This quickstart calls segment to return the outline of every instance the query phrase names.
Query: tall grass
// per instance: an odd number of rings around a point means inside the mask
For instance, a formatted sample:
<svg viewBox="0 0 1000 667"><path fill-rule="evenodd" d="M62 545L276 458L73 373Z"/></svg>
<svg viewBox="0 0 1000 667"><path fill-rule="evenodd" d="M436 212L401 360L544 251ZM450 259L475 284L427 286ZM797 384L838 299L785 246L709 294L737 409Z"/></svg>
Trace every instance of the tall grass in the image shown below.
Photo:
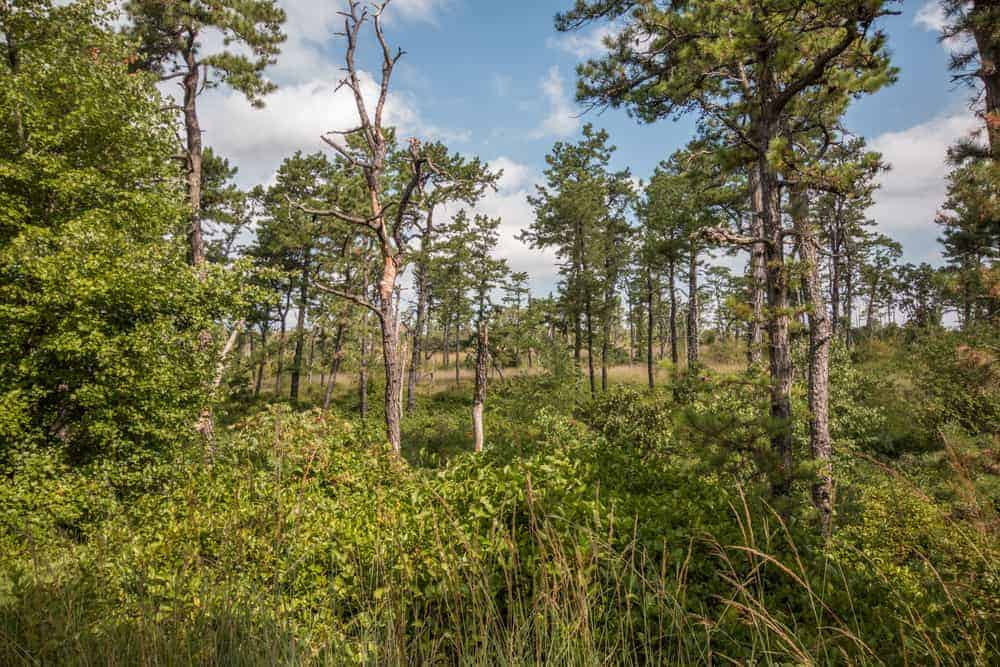
<svg viewBox="0 0 1000 667"><path fill-rule="evenodd" d="M815 566L801 555L780 515L754 513L746 501L732 508L741 537L726 544L709 535L692 536L682 558L672 562L664 549L655 561L634 537L605 532L603 521L568 532L557 516L542 516L531 499L530 480L527 523L494 526L487 540L452 540L446 525L451 508L443 508L434 554L446 567L433 605L408 595L419 582L387 564L381 555L407 547L390 535L373 558L353 553L365 602L359 609L312 609L316 626L289 623L289 606L295 604L277 582L271 589L247 590L234 572L206 576L203 603L175 611L148 599L122 614L97 568L80 563L34 563L34 570L5 593L0 609L0 665L122 665L556 665L757 664L761 665L886 664L883 655L907 656L909 664L988 664L988 654L997 655L986 631L955 602L947 585L940 581L963 635L961 643L940 634L917 606L905 607L910 615L885 622L899 633L893 651L867 640L842 572L832 565L824 570L821 590L817 590ZM708 600L692 592L689 574L693 559L707 556L713 561L715 593ZM506 545L500 550L482 551L480 543ZM96 551L92 563L113 557ZM838 603L827 598L836 589ZM533 564L521 559L533 553Z"/></svg>

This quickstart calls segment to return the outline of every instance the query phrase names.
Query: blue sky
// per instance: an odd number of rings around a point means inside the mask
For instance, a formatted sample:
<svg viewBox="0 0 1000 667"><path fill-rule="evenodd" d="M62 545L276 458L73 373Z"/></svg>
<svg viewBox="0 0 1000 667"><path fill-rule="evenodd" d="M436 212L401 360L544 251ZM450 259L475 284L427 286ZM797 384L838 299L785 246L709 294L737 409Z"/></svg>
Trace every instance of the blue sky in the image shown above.
<svg viewBox="0 0 1000 667"><path fill-rule="evenodd" d="M506 171L500 190L481 204L484 212L504 218L501 252L515 269L530 271L536 289L549 290L555 274L551 256L525 248L512 237L531 221L531 211L524 199L540 179L545 156L555 140L572 140L586 121L607 129L618 149L613 165L630 168L637 177L646 178L658 162L691 138L694 118L642 126L620 110L585 114L573 101L576 63L600 50L600 27L565 36L553 31L553 15L571 4L570 0L392 0L385 27L390 42L407 50L397 71L388 115L406 136L441 139L462 153L475 154ZM941 16L935 0L910 0L902 4L902 15L885 20L894 63L900 70L899 83L855 104L846 116L849 128L865 137L892 164L871 212L882 230L902 243L908 261L937 261L935 211L944 196L944 152L948 145L975 126L966 102L970 92L952 85L947 71L948 47L937 42ZM355 125L350 99L333 93L342 57L342 43L332 34L338 30L338 0L282 0L289 15L287 44L271 74L280 87L263 110L253 110L239 97L223 90L211 93L201 104L205 141L236 162L243 185L268 181L282 158L296 150L321 151L320 133ZM362 66L374 71L376 62L370 49L362 58Z"/></svg>

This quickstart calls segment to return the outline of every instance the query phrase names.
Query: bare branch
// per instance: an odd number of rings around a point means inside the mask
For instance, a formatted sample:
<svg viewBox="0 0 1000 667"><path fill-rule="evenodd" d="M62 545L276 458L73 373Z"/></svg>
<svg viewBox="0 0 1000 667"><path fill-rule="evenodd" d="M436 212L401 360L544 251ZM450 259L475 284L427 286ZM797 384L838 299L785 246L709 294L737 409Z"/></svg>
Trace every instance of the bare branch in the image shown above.
<svg viewBox="0 0 1000 667"><path fill-rule="evenodd" d="M377 306L364 297L353 293L318 282L314 282L314 287L323 292L345 299L370 310L376 314L383 321L383 315Z"/></svg>

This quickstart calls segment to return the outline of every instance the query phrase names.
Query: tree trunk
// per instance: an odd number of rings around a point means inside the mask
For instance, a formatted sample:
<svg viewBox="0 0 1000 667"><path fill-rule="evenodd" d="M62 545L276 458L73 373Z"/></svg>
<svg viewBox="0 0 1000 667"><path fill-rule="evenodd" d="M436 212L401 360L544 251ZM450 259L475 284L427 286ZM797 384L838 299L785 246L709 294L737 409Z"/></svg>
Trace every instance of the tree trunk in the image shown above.
<svg viewBox="0 0 1000 667"><path fill-rule="evenodd" d="M456 387L460 386L460 362L461 356L460 351L461 347L460 340L461 327L460 322L456 321L455 326L455 333L456 337L455 346L455 359L454 363L455 383Z"/></svg>
<svg viewBox="0 0 1000 667"><path fill-rule="evenodd" d="M196 100L199 92L200 80L200 69L195 57L195 41L197 36L195 32L189 31L185 53L187 71L183 79L183 111L186 136L187 192L191 218L188 232L189 260L192 266L201 267L205 260L204 245L201 218L202 158L202 134L198 117Z"/></svg>
<svg viewBox="0 0 1000 667"><path fill-rule="evenodd" d="M982 14L989 16L989 12L996 12L995 0L975 0L969 18L976 29L972 30L979 57L979 67L976 73L984 85L985 119L989 145L992 158L995 162L1000 160L1000 45L996 38L996 28Z"/></svg>
<svg viewBox="0 0 1000 667"><path fill-rule="evenodd" d="M873 275L871 290L869 294L869 300L867 305L866 318L866 323L865 328L871 333L874 321L876 297L879 282L879 274L877 270L874 276Z"/></svg>
<svg viewBox="0 0 1000 667"><path fill-rule="evenodd" d="M472 413L473 429L474 451L479 452L483 451L484 439L484 430L483 419L487 384L488 328L485 319L481 316L478 325L476 357L476 366Z"/></svg>
<svg viewBox="0 0 1000 667"><path fill-rule="evenodd" d="M269 328L269 323L265 323L261 328L261 359L258 366L254 391L254 397L259 397L261 391L264 374L268 358L267 351L267 332ZM265 317L269 317L268 313Z"/></svg>
<svg viewBox="0 0 1000 667"><path fill-rule="evenodd" d="M279 335L279 343L277 353L277 361L275 379L275 397L281 397L281 382L284 369L284 358L286 339L286 322L288 311L290 310L291 290L286 293L285 306L281 311Z"/></svg>
<svg viewBox="0 0 1000 667"><path fill-rule="evenodd" d="M369 342L370 333L369 328L369 321L370 313L366 311L363 318L361 339L360 343L359 374L358 388L359 396L359 412L362 419L366 419L368 412L368 371L370 347Z"/></svg>
<svg viewBox="0 0 1000 667"><path fill-rule="evenodd" d="M450 317L445 322L443 328L443 369L448 369L450 357L449 354L449 344L450 322Z"/></svg>
<svg viewBox="0 0 1000 667"><path fill-rule="evenodd" d="M765 245L756 242L750 248L749 282L752 312L747 341L747 355L748 365L752 367L761 363L762 354L764 309L767 274L765 262ZM750 235L754 238L764 238L762 211L763 209L763 189L760 185L758 166L754 165L750 170L750 178L752 213Z"/></svg>
<svg viewBox="0 0 1000 667"><path fill-rule="evenodd" d="M342 356L342 350L345 327L343 322L338 323L337 332L335 337L333 358L331 362L330 375L328 383L325 390L323 404L323 411L329 410L332 397L332 393L335 387L341 364Z"/></svg>
<svg viewBox="0 0 1000 667"><path fill-rule="evenodd" d="M401 455L402 374L403 370L400 357L400 320L398 307L394 299L395 286L398 269L397 260L392 257L385 257L383 261L383 273L378 285L380 322L385 382L384 402L385 406L385 420L388 441L393 451L397 456Z"/></svg>
<svg viewBox="0 0 1000 667"><path fill-rule="evenodd" d="M304 259L300 285L299 305L296 322L296 338L290 387L290 399L295 402L299 399L304 347L304 339L305 325L308 306L308 265L310 252L308 246L304 251Z"/></svg>
<svg viewBox="0 0 1000 667"><path fill-rule="evenodd" d="M687 362L689 371L695 370L699 363L699 320L697 250L696 246L692 243L689 253L689 276L688 280L689 302L687 322Z"/></svg>
<svg viewBox="0 0 1000 667"><path fill-rule="evenodd" d="M636 339L636 333L633 309L633 297L629 291L627 301L627 314L629 341L628 360L629 366L633 365L635 361Z"/></svg>
<svg viewBox="0 0 1000 667"><path fill-rule="evenodd" d="M415 268L417 299L416 319L413 332L411 361L407 379L407 395L406 408L407 412L412 412L415 407L415 392L422 362L422 339L424 331L427 306L427 293L428 289L427 280L427 254L434 228L433 223L434 207L430 206L426 220L426 224L421 239L420 261Z"/></svg>
<svg viewBox="0 0 1000 667"><path fill-rule="evenodd" d="M679 362L678 338L677 325L678 307L676 289L676 265L675 258L671 257L668 261L669 316L669 327L671 351L671 362L675 368Z"/></svg>
<svg viewBox="0 0 1000 667"><path fill-rule="evenodd" d="M651 270L647 270L646 284L647 290L647 309L648 313L647 324L646 356L648 385L650 390L654 389L655 385L654 360L653 357L654 298L654 288Z"/></svg>
<svg viewBox="0 0 1000 667"><path fill-rule="evenodd" d="M840 256L841 250L841 213L842 199L838 196L835 203L835 216L830 233L830 279L831 301L831 332L835 337L839 331L841 315L841 268L842 264Z"/></svg>
<svg viewBox="0 0 1000 667"><path fill-rule="evenodd" d="M819 468L812 486L813 503L820 515L821 528L824 535L829 535L831 530L833 505L832 448L829 427L829 362L832 331L823 292L819 266L818 243L807 221L807 203L801 193L796 193L792 208L792 217L799 240L799 253L804 265L803 280L809 300L808 316L809 324L809 363L808 402L810 414L810 451Z"/></svg>
<svg viewBox="0 0 1000 667"><path fill-rule="evenodd" d="M763 205L760 212L764 237L768 242L765 247L766 286L767 302L770 312L767 322L771 384L770 395L770 415L776 426L771 438L771 448L777 460L777 467L772 478L772 494L776 497L788 497L791 491L793 464L790 393L792 382L792 367L789 338L788 295L787 273L785 268L779 185L777 177L763 151L757 157L759 200ZM757 129L758 145L767 147L776 134L776 123L774 119L764 118ZM769 93L765 84L764 100Z"/></svg>
<svg viewBox="0 0 1000 667"><path fill-rule="evenodd" d="M588 371L591 396L596 396L596 386L594 360L594 349L592 315L592 301L589 286L586 293L585 310L587 345L588 355Z"/></svg>
<svg viewBox="0 0 1000 667"><path fill-rule="evenodd" d="M854 317L853 313L854 299L854 271L852 250L849 238L844 240L844 248L846 252L844 271L845 289L846 289L844 309L845 323L845 342L848 347L853 346L853 321Z"/></svg>

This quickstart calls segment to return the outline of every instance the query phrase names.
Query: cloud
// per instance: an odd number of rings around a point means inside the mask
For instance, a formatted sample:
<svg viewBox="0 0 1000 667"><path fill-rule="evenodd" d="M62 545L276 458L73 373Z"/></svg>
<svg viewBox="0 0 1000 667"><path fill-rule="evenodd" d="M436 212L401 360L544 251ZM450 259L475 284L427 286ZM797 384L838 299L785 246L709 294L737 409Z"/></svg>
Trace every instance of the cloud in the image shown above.
<svg viewBox="0 0 1000 667"><path fill-rule="evenodd" d="M535 184L540 182L541 176L533 167L504 156L500 156L488 161L489 167L494 170L503 169L503 174L495 191L489 189L470 212L501 219L498 243L494 256L507 260L511 271L523 271L529 273L532 292L538 294L545 294L553 290L559 278L555 254L548 250L536 250L515 238L534 221L534 212L527 199L534 191ZM446 207L443 213L450 218L464 206L453 204Z"/></svg>
<svg viewBox="0 0 1000 667"><path fill-rule="evenodd" d="M605 40L618 33L619 27L613 23L599 25L586 31L576 31L549 38L546 43L548 47L565 52L581 59L592 59L606 52Z"/></svg>
<svg viewBox="0 0 1000 667"><path fill-rule="evenodd" d="M949 24L949 20L939 0L927 0L914 15L913 24L931 32L942 33ZM942 40L942 46L949 52L963 51L972 46L972 41L968 36L960 35Z"/></svg>
<svg viewBox="0 0 1000 667"><path fill-rule="evenodd" d="M938 117L924 123L899 131L884 133L870 142L871 148L882 153L884 160L891 165L891 170L879 177L880 188L874 195L874 205L869 211L881 230L903 243L908 261L927 261L939 258L936 239L939 232L934 222L936 212L946 197L946 178L949 168L945 161L947 149L959 138L967 136L981 125L969 111L961 111Z"/></svg>
<svg viewBox="0 0 1000 667"><path fill-rule="evenodd" d="M395 0L390 5L387 16L387 20L391 19L391 13L398 13L402 18L412 21L420 21L435 24L438 12L450 9L455 3L451 0ZM304 0L309 4L313 4L314 0Z"/></svg>
<svg viewBox="0 0 1000 667"><path fill-rule="evenodd" d="M947 24L947 18L943 8L938 0L928 0L924 5L919 8L914 17L914 24L922 27L926 30L936 32L941 32Z"/></svg>
<svg viewBox="0 0 1000 667"><path fill-rule="evenodd" d="M241 95L223 87L209 91L201 98L199 110L207 144L239 166L238 180L243 187L269 181L283 159L297 150L308 152L328 150L319 138L322 133L358 126L357 114L352 97L345 88L334 95L334 88L342 78L343 40L334 34L343 29L340 12L346 4L339 1L285 0L281 3L287 14L285 31L288 36L275 65L267 69L266 75L279 84L278 90L266 97L264 109L253 109ZM395 73L386 111L385 125L396 125L402 135L459 143L470 140L469 130L441 127L428 122L420 115L418 99L403 89L420 85L421 73L404 62ZM395 0L387 11L387 19L431 22L439 10L453 5L453 0ZM361 72L362 83L371 113L378 88L371 73ZM204 38L204 49L214 52L222 46L221 36L208 32ZM365 45L373 39L369 25L364 33ZM164 91L177 97L177 86L170 86ZM391 45L393 37L390 29L388 37Z"/></svg>
<svg viewBox="0 0 1000 667"><path fill-rule="evenodd" d="M553 290L558 278L555 253L548 250L535 250L515 238L534 221L534 211L527 200L528 194L534 194L534 187L542 177L532 166L501 156L489 161L490 168L504 170L497 192L488 191L476 208L476 212L501 218L500 235L496 255L506 259L512 271L524 271L529 274L532 290L538 295Z"/></svg>
<svg viewBox="0 0 1000 667"><path fill-rule="evenodd" d="M296 151L311 152L327 150L319 136L333 130L345 130L358 125L357 113L353 97L346 88L334 93L337 82L315 80L281 87L266 98L266 106L262 109L253 109L240 94L226 90L215 91L201 99L200 114L206 133L205 143L240 166L238 181L244 186L268 181L284 158ZM403 137L411 136L455 142L468 139L470 133L440 128L424 122L412 101L406 95L390 93L386 106L384 121L386 126L396 126ZM361 71L360 76L369 111L373 109L378 90L373 76Z"/></svg>
<svg viewBox="0 0 1000 667"><path fill-rule="evenodd" d="M570 135L576 132L580 126L580 120L564 86L564 81L557 66L552 65L540 84L541 90L549 105L549 112L538 129L531 133L532 138L541 138L547 136L554 136L561 137Z"/></svg>

